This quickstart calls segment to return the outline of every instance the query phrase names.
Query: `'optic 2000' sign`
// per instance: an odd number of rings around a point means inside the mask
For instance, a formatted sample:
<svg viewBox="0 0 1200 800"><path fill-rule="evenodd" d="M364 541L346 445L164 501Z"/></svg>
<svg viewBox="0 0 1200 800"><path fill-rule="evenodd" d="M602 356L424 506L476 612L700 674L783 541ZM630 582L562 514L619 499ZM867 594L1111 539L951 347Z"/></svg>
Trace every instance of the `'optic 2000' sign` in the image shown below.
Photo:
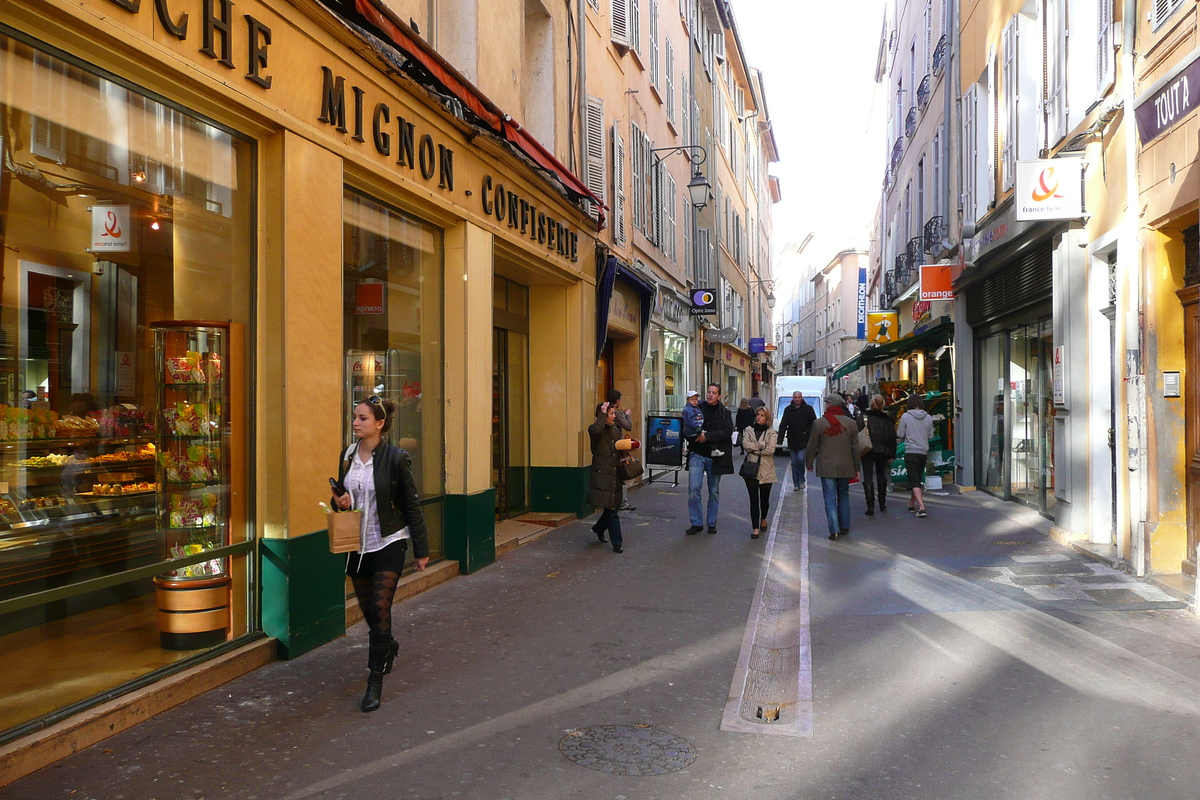
<svg viewBox="0 0 1200 800"><path fill-rule="evenodd" d="M718 313L717 306L717 298L716 291L712 289L697 289L692 291L691 296L691 306L689 310L690 315L694 316L703 315L714 315Z"/></svg>

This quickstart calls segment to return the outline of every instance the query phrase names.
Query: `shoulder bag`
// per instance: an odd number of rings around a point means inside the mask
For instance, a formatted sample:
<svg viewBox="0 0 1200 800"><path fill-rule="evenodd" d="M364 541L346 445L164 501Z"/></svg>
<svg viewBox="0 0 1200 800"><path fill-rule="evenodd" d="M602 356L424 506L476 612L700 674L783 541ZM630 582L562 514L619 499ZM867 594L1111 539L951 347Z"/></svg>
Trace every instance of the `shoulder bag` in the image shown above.
<svg viewBox="0 0 1200 800"><path fill-rule="evenodd" d="M868 422L858 433L858 444L860 455L863 455L873 450L873 445L870 434L870 427Z"/></svg>

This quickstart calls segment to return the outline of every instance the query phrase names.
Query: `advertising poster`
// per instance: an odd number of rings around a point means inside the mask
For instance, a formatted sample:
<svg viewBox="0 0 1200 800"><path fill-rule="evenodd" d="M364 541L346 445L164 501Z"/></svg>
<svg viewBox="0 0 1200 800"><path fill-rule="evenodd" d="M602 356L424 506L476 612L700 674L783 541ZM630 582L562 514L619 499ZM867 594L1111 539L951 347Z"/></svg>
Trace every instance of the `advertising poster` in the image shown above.
<svg viewBox="0 0 1200 800"><path fill-rule="evenodd" d="M951 265L920 265L920 301L949 300L955 299L952 284L953 278Z"/></svg>
<svg viewBox="0 0 1200 800"><path fill-rule="evenodd" d="M647 437L645 460L647 466L682 467L683 460L682 418L673 416L648 416L646 424Z"/></svg>

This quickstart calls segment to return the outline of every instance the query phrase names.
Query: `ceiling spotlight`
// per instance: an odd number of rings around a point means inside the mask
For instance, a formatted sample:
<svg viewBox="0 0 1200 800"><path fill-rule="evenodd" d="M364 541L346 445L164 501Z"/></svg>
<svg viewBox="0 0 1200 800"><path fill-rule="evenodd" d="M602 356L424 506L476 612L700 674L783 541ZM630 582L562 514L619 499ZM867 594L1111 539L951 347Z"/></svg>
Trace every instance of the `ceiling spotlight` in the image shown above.
<svg viewBox="0 0 1200 800"><path fill-rule="evenodd" d="M134 182L140 183L144 183L147 178L146 174L144 170L137 170L131 172L131 177Z"/></svg>
<svg viewBox="0 0 1200 800"><path fill-rule="evenodd" d="M154 218L150 225L151 230L157 231L160 230L161 226L158 220Z"/></svg>

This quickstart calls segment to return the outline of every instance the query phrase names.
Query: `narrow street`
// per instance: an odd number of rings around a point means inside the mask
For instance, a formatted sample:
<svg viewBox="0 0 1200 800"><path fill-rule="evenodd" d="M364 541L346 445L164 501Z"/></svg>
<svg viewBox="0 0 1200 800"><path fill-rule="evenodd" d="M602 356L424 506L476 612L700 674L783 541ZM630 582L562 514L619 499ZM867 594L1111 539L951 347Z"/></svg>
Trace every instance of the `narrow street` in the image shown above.
<svg viewBox="0 0 1200 800"><path fill-rule="evenodd" d="M366 637L364 627L292 662L271 664L4 788L11 800L405 797L434 798L1185 798L1200 775L1194 753L1200 745L1200 632L1195 618L1159 590L1102 566L1046 539L1047 521L1020 507L979 494L930 496L927 520L906 514L906 496L891 496L887 513L865 518L861 489L852 489L853 535L836 543L826 538L819 488L785 493L782 509L775 504L771 537L751 541L743 481L732 475L723 479L719 534L686 536L686 485L655 484L631 493L623 555L599 544L583 519L516 550L490 568L443 585L396 608L402 653L385 684L383 708L368 716L356 710L365 677ZM721 730L741 651L755 636L746 626L770 547L782 572L791 554L807 554L808 575L789 575L801 590L811 651L798 647L800 665L777 664L776 674L798 676L800 703L754 733ZM808 715L811 733L778 729ZM790 549L784 537L799 530L798 548Z"/></svg>

